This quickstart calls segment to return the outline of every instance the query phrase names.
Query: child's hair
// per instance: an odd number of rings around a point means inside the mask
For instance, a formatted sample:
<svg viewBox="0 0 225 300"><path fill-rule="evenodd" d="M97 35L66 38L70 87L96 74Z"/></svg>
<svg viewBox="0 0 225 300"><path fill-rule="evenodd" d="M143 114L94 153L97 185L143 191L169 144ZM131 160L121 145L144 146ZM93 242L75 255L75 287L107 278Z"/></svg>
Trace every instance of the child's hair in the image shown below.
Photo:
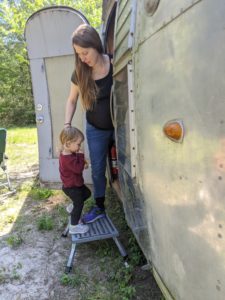
<svg viewBox="0 0 225 300"><path fill-rule="evenodd" d="M84 134L77 128L73 127L69 126L71 127L64 128L61 132L59 138L61 145L61 149L62 147L62 146L68 142L76 141L79 138L81 138L83 142L84 138Z"/></svg>

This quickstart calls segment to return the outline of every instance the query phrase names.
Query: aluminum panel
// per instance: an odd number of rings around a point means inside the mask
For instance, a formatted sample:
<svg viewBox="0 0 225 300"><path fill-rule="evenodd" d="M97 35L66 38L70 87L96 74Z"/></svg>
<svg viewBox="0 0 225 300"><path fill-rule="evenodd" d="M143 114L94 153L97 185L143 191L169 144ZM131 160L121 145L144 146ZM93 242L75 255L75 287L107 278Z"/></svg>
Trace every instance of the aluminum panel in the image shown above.
<svg viewBox="0 0 225 300"><path fill-rule="evenodd" d="M138 24L137 26L136 37L140 44L158 31L171 23L175 19L181 15L185 13L190 9L191 9L197 4L203 0L160 0L156 12L152 15L147 13L146 6L148 0L146 0L139 3L138 8Z"/></svg>
<svg viewBox="0 0 225 300"><path fill-rule="evenodd" d="M29 18L27 22L25 32L25 36L27 44L28 54L29 59L48 57L73 54L73 49L71 43L71 36L73 31L82 23L88 22L87 20L77 11L67 7L49 7L49 8L38 11Z"/></svg>
<svg viewBox="0 0 225 300"><path fill-rule="evenodd" d="M225 192L224 155L225 121L224 117L225 105L224 97L225 93L225 18L225 6L223 0L211 1L202 1L180 16L163 29L140 44L135 55L135 98L139 164L139 171L138 182L143 192L151 241L152 255L152 262L161 278L176 300L210 300L214 299L221 300L225 299L224 281L225 273L225 243L223 232L225 225L225 211L224 196ZM167 139L163 133L163 126L167 121L178 118L184 121L185 133L183 143L179 144ZM148 21L143 20L144 26L143 30L147 32Z"/></svg>

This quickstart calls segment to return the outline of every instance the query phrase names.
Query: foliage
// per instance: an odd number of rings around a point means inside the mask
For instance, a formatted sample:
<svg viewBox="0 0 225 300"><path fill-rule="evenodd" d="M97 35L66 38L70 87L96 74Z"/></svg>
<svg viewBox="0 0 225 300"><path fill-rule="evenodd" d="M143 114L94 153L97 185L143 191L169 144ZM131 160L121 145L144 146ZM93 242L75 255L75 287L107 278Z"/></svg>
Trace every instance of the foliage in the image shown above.
<svg viewBox="0 0 225 300"><path fill-rule="evenodd" d="M101 20L101 0L54 0L34 0L36 1L21 0L13 1L9 0L0 1L0 87L0 118L1 122L0 126L24 125L33 124L34 122L34 109L28 58L27 55L26 46L24 38L24 32L26 21L34 12L42 8L54 5L60 5L69 6L81 11L87 18L92 26L98 28Z"/></svg>
<svg viewBox="0 0 225 300"><path fill-rule="evenodd" d="M46 188L43 188L33 187L31 191L30 190L30 195L33 199L37 200L41 200L46 199L53 195L53 191Z"/></svg>
<svg viewBox="0 0 225 300"><path fill-rule="evenodd" d="M11 247L13 248L17 248L19 246L23 243L23 239L22 238L19 234L14 234L16 235L10 235L6 240L7 244Z"/></svg>
<svg viewBox="0 0 225 300"><path fill-rule="evenodd" d="M60 278L60 283L65 286L70 286L76 288L82 286L86 286L88 281L87 275L83 274L79 269L77 269L75 274L69 275L64 273Z"/></svg>
<svg viewBox="0 0 225 300"><path fill-rule="evenodd" d="M37 220L37 224L38 230L45 231L43 230L48 231L53 229L54 223L53 218L51 216L43 215Z"/></svg>

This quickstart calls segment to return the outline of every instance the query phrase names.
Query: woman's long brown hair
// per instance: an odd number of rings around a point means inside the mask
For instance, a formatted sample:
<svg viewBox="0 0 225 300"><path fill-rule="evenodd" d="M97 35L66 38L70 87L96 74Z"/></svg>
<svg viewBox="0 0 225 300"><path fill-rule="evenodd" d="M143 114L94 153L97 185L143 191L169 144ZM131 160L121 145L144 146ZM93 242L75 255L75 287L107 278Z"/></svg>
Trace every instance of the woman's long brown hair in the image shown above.
<svg viewBox="0 0 225 300"><path fill-rule="evenodd" d="M92 77L92 68L87 65L88 64L83 63L77 54L74 49L75 57L75 78L79 87L81 95L82 100L82 104L85 110L93 110L93 105L96 99L97 89L95 82ZM72 43L83 48L93 48L98 51L99 55L103 53L103 48L101 40L96 30L91 26L86 24L82 24L75 30L72 36Z"/></svg>

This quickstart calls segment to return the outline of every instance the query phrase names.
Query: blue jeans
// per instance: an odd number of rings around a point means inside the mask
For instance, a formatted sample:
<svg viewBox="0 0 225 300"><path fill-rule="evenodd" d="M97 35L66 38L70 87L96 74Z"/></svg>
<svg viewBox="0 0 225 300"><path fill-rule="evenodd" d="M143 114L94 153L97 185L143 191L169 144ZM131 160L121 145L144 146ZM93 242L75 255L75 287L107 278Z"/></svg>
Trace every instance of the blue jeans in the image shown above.
<svg viewBox="0 0 225 300"><path fill-rule="evenodd" d="M112 143L114 139L114 130L101 130L96 128L87 122L86 131L87 141L89 149L92 171L92 177L94 188L94 198L103 197L105 196L106 183L106 179L105 175L106 171L106 161L109 149L109 147Z"/></svg>

